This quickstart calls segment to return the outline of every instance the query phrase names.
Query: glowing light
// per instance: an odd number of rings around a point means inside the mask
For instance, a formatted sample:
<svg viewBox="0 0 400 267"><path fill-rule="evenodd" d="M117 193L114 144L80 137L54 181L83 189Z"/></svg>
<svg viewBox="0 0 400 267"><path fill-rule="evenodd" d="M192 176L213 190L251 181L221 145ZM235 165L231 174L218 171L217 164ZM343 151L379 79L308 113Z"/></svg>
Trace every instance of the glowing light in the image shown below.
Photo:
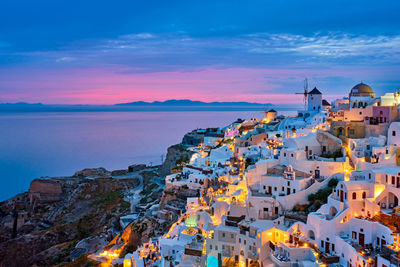
<svg viewBox="0 0 400 267"><path fill-rule="evenodd" d="M375 198L379 196L384 190L383 188L379 188L381 189L376 189L374 194Z"/></svg>
<svg viewBox="0 0 400 267"><path fill-rule="evenodd" d="M191 214L187 220L186 218L185 225L188 227L196 227L197 225L197 216L195 214Z"/></svg>
<svg viewBox="0 0 400 267"><path fill-rule="evenodd" d="M131 259L124 259L123 263L123 267L131 267L132 266L132 262Z"/></svg>
<svg viewBox="0 0 400 267"><path fill-rule="evenodd" d="M218 260L217 258L213 256L209 256L207 259L207 266L210 267L218 267Z"/></svg>

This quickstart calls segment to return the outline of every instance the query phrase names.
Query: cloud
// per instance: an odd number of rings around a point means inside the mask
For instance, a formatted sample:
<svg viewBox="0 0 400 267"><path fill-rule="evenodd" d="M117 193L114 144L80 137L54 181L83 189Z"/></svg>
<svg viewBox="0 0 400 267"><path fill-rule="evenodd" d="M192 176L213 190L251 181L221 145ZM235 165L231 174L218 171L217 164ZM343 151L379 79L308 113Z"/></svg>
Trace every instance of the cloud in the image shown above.
<svg viewBox="0 0 400 267"><path fill-rule="evenodd" d="M388 36L379 35L377 36L355 35L344 33L330 33L326 35L316 34L312 36L308 36L289 34L269 34L256 34L248 35L249 39L253 47L250 51L256 53L272 53L287 52L296 54L300 56L312 56L337 58L356 57L356 56L364 58L371 57L391 61L397 61L400 55L400 35Z"/></svg>
<svg viewBox="0 0 400 267"><path fill-rule="evenodd" d="M352 86L362 80L368 83L379 92L383 92L394 89L400 85L397 81L400 74L399 62L400 54L400 36L379 35L375 36L357 35L346 33L317 33L310 35L259 33L225 36L196 36L183 32L158 34L150 33L139 33L123 35L113 39L87 40L73 43L50 51L16 52L10 53L7 57L22 57L21 63L12 66L0 65L0 90L10 93L6 101L12 101L12 97L19 93L26 96L15 98L21 101L56 103L114 103L138 100L154 100L155 96L161 100L172 98L189 98L207 101L252 101L296 103L300 100L292 93L302 91L302 82L305 77L309 78L310 86L316 86L328 95L328 101L340 94L346 95Z"/></svg>
<svg viewBox="0 0 400 267"><path fill-rule="evenodd" d="M40 51L25 53L17 53L17 55L27 57L34 62L54 62L68 64L77 64L81 67L91 68L101 66L106 67L116 65L143 71L189 71L212 66L218 68L245 67L264 67L291 66L298 68L317 68L322 64L326 66L349 65L349 66L369 64L386 64L398 65L400 58L400 35L383 35L371 36L337 32L324 34L316 33L310 36L284 33L283 34L257 33L243 35L221 36L192 36L185 32L174 32L161 34L145 33L139 33L123 35L113 39L90 40L73 43L61 48L50 51ZM78 62L74 59L80 58Z"/></svg>
<svg viewBox="0 0 400 267"><path fill-rule="evenodd" d="M69 62L74 61L77 59L73 57L69 57L65 56L67 57L62 57L55 60L58 62Z"/></svg>

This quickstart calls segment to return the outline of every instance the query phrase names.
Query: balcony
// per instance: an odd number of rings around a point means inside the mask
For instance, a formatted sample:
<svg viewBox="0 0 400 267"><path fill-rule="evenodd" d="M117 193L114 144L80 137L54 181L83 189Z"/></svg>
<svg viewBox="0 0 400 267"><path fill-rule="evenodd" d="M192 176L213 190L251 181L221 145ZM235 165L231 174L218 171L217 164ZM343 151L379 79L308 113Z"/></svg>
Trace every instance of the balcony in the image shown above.
<svg viewBox="0 0 400 267"><path fill-rule="evenodd" d="M185 248L184 254L189 255L201 257L202 255L203 247L203 243L201 242L193 242L191 243L186 245Z"/></svg>

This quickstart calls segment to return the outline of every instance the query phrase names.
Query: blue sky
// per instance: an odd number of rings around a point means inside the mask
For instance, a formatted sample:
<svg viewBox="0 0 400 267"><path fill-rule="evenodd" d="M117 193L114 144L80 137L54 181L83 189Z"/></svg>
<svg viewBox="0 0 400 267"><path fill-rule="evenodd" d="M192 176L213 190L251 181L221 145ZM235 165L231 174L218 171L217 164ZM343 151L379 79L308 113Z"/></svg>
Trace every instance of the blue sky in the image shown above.
<svg viewBox="0 0 400 267"><path fill-rule="evenodd" d="M0 102L87 103L99 104L125 102L137 100L163 100L171 98L187 98L206 101L222 101L293 102L299 100L292 93L301 90L303 78L308 77L312 86L316 86L331 99L348 93L352 86L361 81L370 84L378 94L400 88L400 1L15 1L2 0L0 4Z"/></svg>

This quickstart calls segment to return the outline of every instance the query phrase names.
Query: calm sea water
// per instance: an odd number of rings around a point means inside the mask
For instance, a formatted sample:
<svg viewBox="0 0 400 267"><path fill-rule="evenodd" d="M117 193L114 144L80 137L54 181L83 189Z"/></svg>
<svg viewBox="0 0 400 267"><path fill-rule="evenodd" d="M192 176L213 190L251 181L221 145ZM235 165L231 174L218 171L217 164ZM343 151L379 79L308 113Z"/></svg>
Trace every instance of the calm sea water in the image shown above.
<svg viewBox="0 0 400 267"><path fill-rule="evenodd" d="M263 117L262 111L219 111L215 112L207 111L191 111L189 112L65 112L55 113L49 112L0 114L0 176L2 183L0 190L0 200L6 199L16 194L28 190L30 181L35 178L42 176L66 176L71 175L77 170L90 167L104 167L110 170L127 168L128 165L137 163L156 164L161 164L161 155L165 155L169 146L180 142L185 133L195 128L214 127L222 127L232 122L238 118Z"/></svg>

